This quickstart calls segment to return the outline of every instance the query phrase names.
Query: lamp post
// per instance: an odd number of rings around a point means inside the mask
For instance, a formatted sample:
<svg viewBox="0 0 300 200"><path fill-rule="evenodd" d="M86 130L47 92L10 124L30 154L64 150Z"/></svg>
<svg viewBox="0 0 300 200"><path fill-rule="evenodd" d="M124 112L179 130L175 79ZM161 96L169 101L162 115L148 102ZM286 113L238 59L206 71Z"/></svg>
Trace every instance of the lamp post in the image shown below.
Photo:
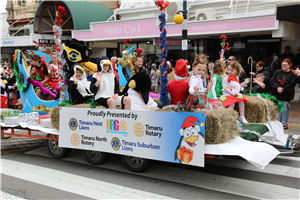
<svg viewBox="0 0 300 200"><path fill-rule="evenodd" d="M188 58L188 48L187 31L187 0L183 0L183 14L184 20L182 26L182 58L185 60L189 59Z"/></svg>
<svg viewBox="0 0 300 200"><path fill-rule="evenodd" d="M182 59L183 59L187 60L188 56L188 50L187 29L187 0L183 0L183 10L180 10L176 13L178 14L174 16L174 22L177 24L181 24L182 22ZM178 13L182 13L182 15L180 14Z"/></svg>

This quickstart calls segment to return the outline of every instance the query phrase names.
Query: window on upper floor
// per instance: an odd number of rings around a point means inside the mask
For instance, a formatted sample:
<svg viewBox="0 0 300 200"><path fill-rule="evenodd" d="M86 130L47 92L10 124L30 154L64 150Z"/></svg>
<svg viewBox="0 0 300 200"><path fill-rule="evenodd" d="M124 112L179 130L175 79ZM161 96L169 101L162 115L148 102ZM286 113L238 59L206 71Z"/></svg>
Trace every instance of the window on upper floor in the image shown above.
<svg viewBox="0 0 300 200"><path fill-rule="evenodd" d="M21 6L26 6L26 0L18 0L18 5Z"/></svg>

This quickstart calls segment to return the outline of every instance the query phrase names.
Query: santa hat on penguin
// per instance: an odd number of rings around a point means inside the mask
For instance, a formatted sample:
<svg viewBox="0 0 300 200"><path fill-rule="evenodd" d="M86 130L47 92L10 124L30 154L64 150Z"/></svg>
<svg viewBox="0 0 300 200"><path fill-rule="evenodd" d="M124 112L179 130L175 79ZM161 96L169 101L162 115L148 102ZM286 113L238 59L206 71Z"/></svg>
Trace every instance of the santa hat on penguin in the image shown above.
<svg viewBox="0 0 300 200"><path fill-rule="evenodd" d="M190 116L186 118L183 123L180 130L179 131L182 136L184 131L184 130L191 127L195 127L198 131L198 132L200 131L200 127L198 124L197 126L195 122L197 122L202 126L200 121L195 117L194 116Z"/></svg>

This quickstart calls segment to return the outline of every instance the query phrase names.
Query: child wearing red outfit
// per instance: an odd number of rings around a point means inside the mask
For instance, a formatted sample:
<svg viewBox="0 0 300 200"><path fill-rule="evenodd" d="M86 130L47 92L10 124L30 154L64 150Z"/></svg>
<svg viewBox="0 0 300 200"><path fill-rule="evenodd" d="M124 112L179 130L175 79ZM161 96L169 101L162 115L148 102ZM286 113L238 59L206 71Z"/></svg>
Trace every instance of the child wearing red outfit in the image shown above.
<svg viewBox="0 0 300 200"><path fill-rule="evenodd" d="M41 57L37 54L34 54L32 57L32 65L30 70L31 74L31 76L33 76L35 80L40 81L40 83L44 86L49 89L51 89L51 87L49 83L49 76L48 69L45 63L41 61ZM38 97L41 98L41 88L39 87L34 87L35 92ZM47 99L50 100L51 96Z"/></svg>
<svg viewBox="0 0 300 200"><path fill-rule="evenodd" d="M49 82L53 91L55 91L57 85L59 81L59 77L57 73L56 73L58 69L58 62L56 52L55 54L54 52L50 54L51 58L51 61L48 66L49 80Z"/></svg>
<svg viewBox="0 0 300 200"><path fill-rule="evenodd" d="M186 80L188 73L188 61L187 61L183 59L179 59L176 63L174 75L175 80L170 81L168 84L168 92L170 95L171 100L170 101L172 105L182 104L186 104L187 99L189 95L189 84Z"/></svg>

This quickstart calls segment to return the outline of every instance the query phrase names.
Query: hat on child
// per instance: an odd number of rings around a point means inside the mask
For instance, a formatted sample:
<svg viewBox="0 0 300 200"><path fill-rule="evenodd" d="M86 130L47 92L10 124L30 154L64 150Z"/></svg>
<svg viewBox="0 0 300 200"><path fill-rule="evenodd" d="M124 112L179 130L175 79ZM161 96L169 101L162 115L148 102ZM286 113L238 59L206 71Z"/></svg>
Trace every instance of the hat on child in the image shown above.
<svg viewBox="0 0 300 200"><path fill-rule="evenodd" d="M150 66L154 67L158 66L154 63Z"/></svg>
<svg viewBox="0 0 300 200"><path fill-rule="evenodd" d="M186 78L188 73L188 69L187 64L188 66L188 61L183 59L178 59L180 60L177 60L175 68L174 77L175 79L182 80Z"/></svg>

